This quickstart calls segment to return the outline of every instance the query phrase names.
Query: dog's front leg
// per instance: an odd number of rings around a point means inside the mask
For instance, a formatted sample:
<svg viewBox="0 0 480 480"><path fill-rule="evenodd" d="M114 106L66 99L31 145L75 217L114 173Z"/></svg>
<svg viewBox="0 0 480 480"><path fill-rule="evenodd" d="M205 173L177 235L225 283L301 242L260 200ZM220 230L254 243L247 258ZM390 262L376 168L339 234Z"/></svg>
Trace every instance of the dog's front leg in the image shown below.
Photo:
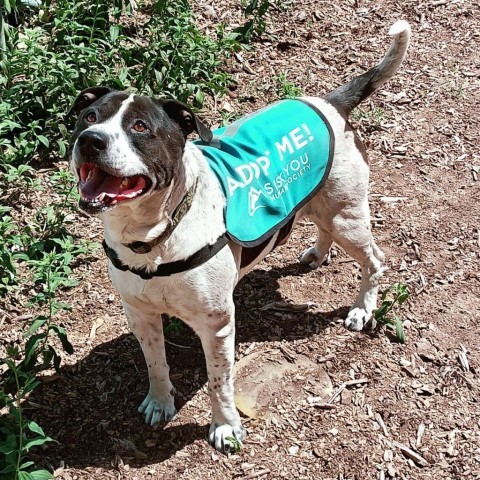
<svg viewBox="0 0 480 480"><path fill-rule="evenodd" d="M233 303L228 312L210 314L200 328L196 329L201 340L206 359L208 378L208 386L212 407L212 421L209 432L209 441L217 450L226 453L236 450L235 439L241 444L246 435L234 402L234 387L233 378L235 327L234 318L234 308Z"/></svg>
<svg viewBox="0 0 480 480"><path fill-rule="evenodd" d="M130 327L140 344L147 364L150 386L147 396L137 410L144 415L145 423L153 425L159 422L166 422L172 419L177 414L174 404L174 389L169 378L169 367L166 361L162 319L160 314L147 314L129 305L124 302L124 308Z"/></svg>

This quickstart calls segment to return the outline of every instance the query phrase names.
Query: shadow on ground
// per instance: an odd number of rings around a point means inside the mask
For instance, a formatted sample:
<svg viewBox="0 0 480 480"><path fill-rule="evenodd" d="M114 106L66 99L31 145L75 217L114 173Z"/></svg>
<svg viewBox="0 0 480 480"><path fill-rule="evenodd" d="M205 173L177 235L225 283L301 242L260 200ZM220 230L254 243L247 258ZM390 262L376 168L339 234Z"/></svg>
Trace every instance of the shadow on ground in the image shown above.
<svg viewBox="0 0 480 480"><path fill-rule="evenodd" d="M60 379L43 385L30 397L30 405L34 408L33 416L59 444L51 444L41 458L55 468L63 460L68 467L82 468L91 467L114 468L119 461L125 461L136 467L159 463L169 458L185 446L199 439L206 439L208 431L208 418L201 424L182 408L206 383L205 361L199 340L187 326L181 333L167 337L166 349L172 380L177 390L176 405L179 415L178 419L165 427L159 425L152 427L145 425L137 409L148 389L147 373L142 353L133 335L123 335L98 346L72 367L64 370ZM237 308L237 343L283 340L290 341L311 336L325 329L335 316L346 315L347 307L328 312L311 312L289 313L281 318L273 318L259 308L269 302L286 301L279 295L279 277L303 275L310 270L296 263L279 268L254 271L241 281L234 295ZM206 403L203 412L210 408Z"/></svg>

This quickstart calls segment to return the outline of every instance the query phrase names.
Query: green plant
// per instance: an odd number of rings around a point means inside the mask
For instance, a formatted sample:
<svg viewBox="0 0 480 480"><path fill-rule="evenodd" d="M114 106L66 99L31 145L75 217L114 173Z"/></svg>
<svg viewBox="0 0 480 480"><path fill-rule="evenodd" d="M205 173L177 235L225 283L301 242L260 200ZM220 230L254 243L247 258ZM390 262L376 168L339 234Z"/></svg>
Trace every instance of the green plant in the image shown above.
<svg viewBox="0 0 480 480"><path fill-rule="evenodd" d="M239 452L242 448L242 443L234 437L232 436L228 436L224 438L231 443L233 447L233 453L235 453Z"/></svg>
<svg viewBox="0 0 480 480"><path fill-rule="evenodd" d="M401 319L397 314L393 312L395 305L401 306L408 298L409 296L408 286L402 282L397 284L394 284L387 288L382 294L382 304L378 309L374 311L374 318L380 325L385 325L389 328L394 330L397 338L400 343L405 343L406 339L403 326L403 323Z"/></svg>
<svg viewBox="0 0 480 480"><path fill-rule="evenodd" d="M382 124L385 120L385 111L380 108L373 108L370 110L365 110L361 108L356 108L351 115L353 120L357 121L365 125L368 131L379 130Z"/></svg>
<svg viewBox="0 0 480 480"><path fill-rule="evenodd" d="M287 79L286 74L282 73L277 77L277 87L276 92L279 98L294 98L298 97L302 95L302 90Z"/></svg>
<svg viewBox="0 0 480 480"><path fill-rule="evenodd" d="M174 335L178 335L182 333L184 330L185 325L184 324L182 320L174 316L169 316L165 315L164 318L165 324L166 322L165 329L165 333L168 334L170 333Z"/></svg>
<svg viewBox="0 0 480 480"><path fill-rule="evenodd" d="M4 439L0 441L0 477L5 480L48 480L54 478L51 473L43 469L32 470L34 462L26 460L27 455L33 447L42 445L53 440L45 434L43 430L36 422L26 419L23 413L22 404L28 394L38 386L39 382L18 368L16 360L20 353L17 347L8 347L7 352L7 357L4 362L14 377L17 389L15 393L9 395L0 389L0 406L8 409L8 416L0 417L0 431Z"/></svg>
<svg viewBox="0 0 480 480"><path fill-rule="evenodd" d="M249 43L254 37L262 35L266 29L266 16L271 4L270 0L249 0L244 3L244 14L248 19L244 24L234 30L238 40L243 43Z"/></svg>
<svg viewBox="0 0 480 480"><path fill-rule="evenodd" d="M69 354L73 353L73 348L68 339L65 329L60 325L54 323L55 318L59 312L69 310L69 305L56 299L57 290L62 287L70 287L76 284L76 280L71 278L71 270L67 267L71 260L68 253L60 255L55 252L46 254L41 260L29 260L35 267L33 281L39 285L39 290L31 299L30 303L45 312L36 316L24 333L26 339L23 352L16 346L8 346L6 357L0 362L6 365L7 369L0 379L0 408L8 408L8 415L0 418L0 430L4 435L5 440L0 441L0 477L5 480L14 479L43 479L54 478L47 470L36 470L32 461L26 461L30 448L53 441L50 437L46 436L41 427L33 421L25 417L23 407L24 399L40 384L36 379L37 373L53 365L58 372L61 358L51 340L53 334L57 336L64 350ZM37 435L32 438L27 437L28 431Z"/></svg>
<svg viewBox="0 0 480 480"><path fill-rule="evenodd" d="M17 225L9 215L8 215L11 209L12 208L0 205L0 295L4 295L16 282L16 274L17 270L16 265L16 261L18 256L15 252L14 249L18 250L23 244L21 235L16 232L17 228Z"/></svg>

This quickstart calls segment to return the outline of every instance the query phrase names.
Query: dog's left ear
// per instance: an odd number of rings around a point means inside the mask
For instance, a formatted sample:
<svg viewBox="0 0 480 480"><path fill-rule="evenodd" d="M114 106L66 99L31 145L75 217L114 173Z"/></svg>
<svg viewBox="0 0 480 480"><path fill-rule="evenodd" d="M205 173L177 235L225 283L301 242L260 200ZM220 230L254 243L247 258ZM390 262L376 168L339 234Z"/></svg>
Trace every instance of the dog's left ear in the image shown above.
<svg viewBox="0 0 480 480"><path fill-rule="evenodd" d="M158 100L161 106L169 116L171 118L178 123L181 128L185 133L186 136L194 131L198 133L201 139L206 143L210 143L213 137L212 131L202 122L192 110L191 108L176 100L165 100Z"/></svg>
<svg viewBox="0 0 480 480"><path fill-rule="evenodd" d="M97 86L95 87L91 87L84 90L79 94L73 104L70 108L67 113L67 118L73 113L77 114L89 106L97 100L103 96L111 92L112 89L102 86Z"/></svg>

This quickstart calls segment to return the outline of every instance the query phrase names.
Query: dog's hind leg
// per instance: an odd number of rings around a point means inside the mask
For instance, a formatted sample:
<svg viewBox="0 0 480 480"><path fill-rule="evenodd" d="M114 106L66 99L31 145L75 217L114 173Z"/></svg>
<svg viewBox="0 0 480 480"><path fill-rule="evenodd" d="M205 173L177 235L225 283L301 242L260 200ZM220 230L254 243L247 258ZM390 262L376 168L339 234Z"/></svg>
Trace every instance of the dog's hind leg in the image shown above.
<svg viewBox="0 0 480 480"><path fill-rule="evenodd" d="M305 249L299 257L300 262L309 266L310 268L315 269L324 264L329 264L331 260L330 250L332 245L332 239L331 234L323 229L319 221L314 217L310 217L313 222L317 225L318 235L315 245L312 247Z"/></svg>
<svg viewBox="0 0 480 480"><path fill-rule="evenodd" d="M379 280L384 272L384 254L377 246L371 234L368 205L368 201L366 198L362 205L343 209L333 219L332 237L346 252L360 264L362 276L360 291L345 320L345 326L353 330L361 330L372 317L372 313L376 306Z"/></svg>
<svg viewBox="0 0 480 480"><path fill-rule="evenodd" d="M174 389L169 378L169 367L166 361L163 330L163 325L161 315L157 314L148 314L139 311L124 302L124 308L130 327L140 344L147 364L150 385L147 396L137 410L144 415L145 422L150 425L171 420L175 416L176 412L174 404Z"/></svg>
<svg viewBox="0 0 480 480"><path fill-rule="evenodd" d="M237 448L236 441L241 445L246 435L234 402L234 385L233 378L235 325L234 318L234 308L233 302L228 312L209 313L201 322L196 322L195 330L201 340L206 360L208 376L208 388L212 406L212 421L209 432L209 441L216 449L224 453L234 452Z"/></svg>

